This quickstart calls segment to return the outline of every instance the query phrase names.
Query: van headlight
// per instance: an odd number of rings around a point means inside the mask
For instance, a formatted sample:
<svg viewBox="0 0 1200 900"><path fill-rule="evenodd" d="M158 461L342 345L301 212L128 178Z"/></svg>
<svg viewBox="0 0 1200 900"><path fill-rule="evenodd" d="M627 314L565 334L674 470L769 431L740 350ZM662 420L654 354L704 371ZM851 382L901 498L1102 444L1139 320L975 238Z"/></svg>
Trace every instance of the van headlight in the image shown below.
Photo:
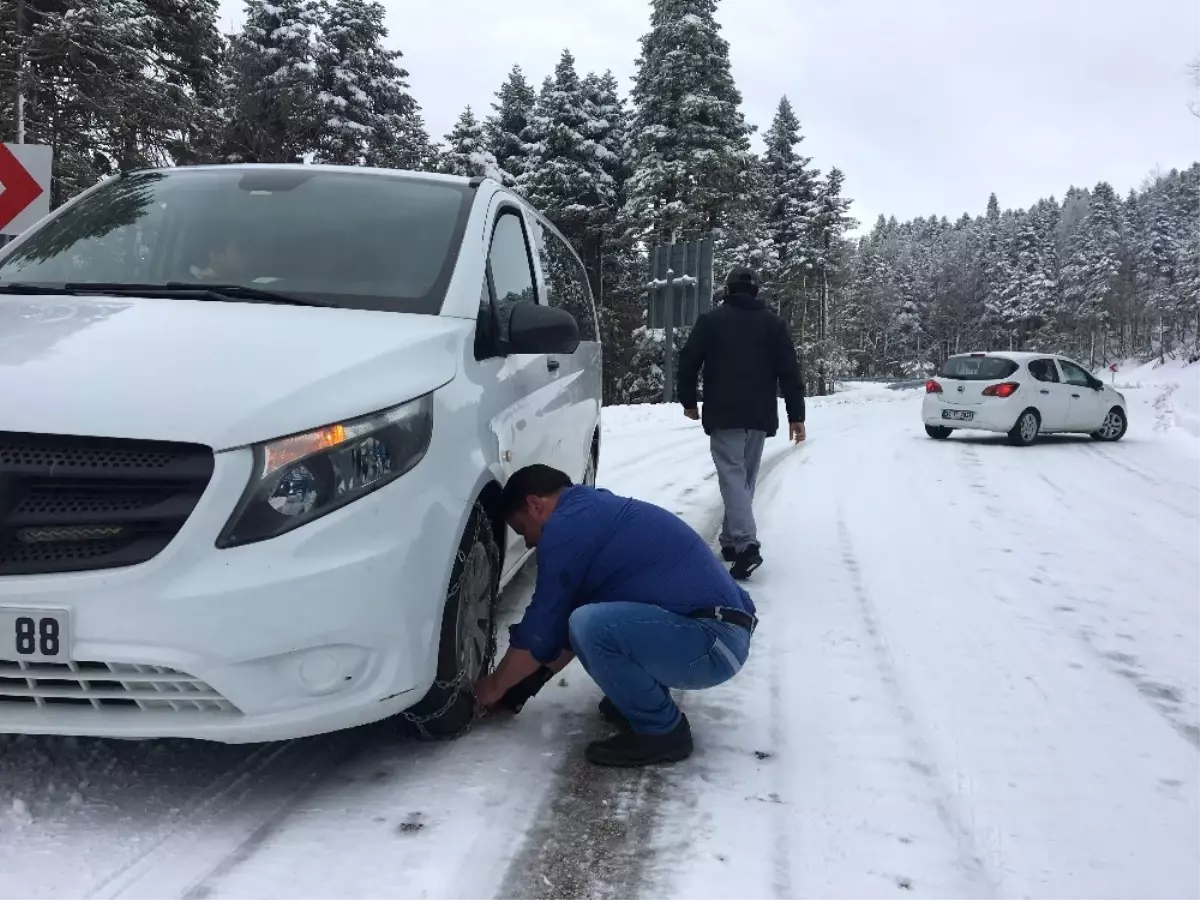
<svg viewBox="0 0 1200 900"><path fill-rule="evenodd" d="M414 468L427 453L432 434L432 393L388 410L254 446L254 476L216 544L222 549L273 538L327 514L387 484Z"/></svg>

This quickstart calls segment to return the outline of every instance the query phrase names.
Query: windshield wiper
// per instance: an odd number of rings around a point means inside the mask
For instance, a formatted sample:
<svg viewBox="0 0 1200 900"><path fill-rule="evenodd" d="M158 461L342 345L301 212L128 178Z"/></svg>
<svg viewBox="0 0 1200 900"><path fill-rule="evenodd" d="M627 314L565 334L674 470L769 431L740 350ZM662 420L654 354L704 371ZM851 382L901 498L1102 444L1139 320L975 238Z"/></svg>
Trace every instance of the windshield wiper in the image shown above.
<svg viewBox="0 0 1200 900"><path fill-rule="evenodd" d="M102 295L205 299L224 301L242 301L318 307L337 307L334 303L321 299L296 295L267 289L236 284L215 284L171 281L163 284L112 282L82 282L48 283L20 282L0 283L0 293L41 295L60 294L77 295L98 294Z"/></svg>
<svg viewBox="0 0 1200 900"><path fill-rule="evenodd" d="M30 295L49 295L66 293L64 284L20 282L0 283L0 293L7 294Z"/></svg>
<svg viewBox="0 0 1200 900"><path fill-rule="evenodd" d="M91 283L69 283L65 285L69 292L90 292L137 296L206 298L216 300L233 300L303 306L329 307L335 305L326 301L261 288L235 284L217 284L171 281L163 284Z"/></svg>

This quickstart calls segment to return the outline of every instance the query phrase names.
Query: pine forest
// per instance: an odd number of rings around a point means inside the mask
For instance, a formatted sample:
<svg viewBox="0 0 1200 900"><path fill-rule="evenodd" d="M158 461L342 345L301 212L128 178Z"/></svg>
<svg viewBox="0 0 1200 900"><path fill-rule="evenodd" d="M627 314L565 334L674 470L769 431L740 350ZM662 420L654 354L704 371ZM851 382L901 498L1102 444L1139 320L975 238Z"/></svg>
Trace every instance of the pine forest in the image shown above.
<svg viewBox="0 0 1200 900"><path fill-rule="evenodd" d="M811 394L826 393L840 377L921 377L951 353L985 349L1032 349L1067 353L1095 367L1112 360L1200 355L1200 162L1182 170L1156 171L1123 196L1108 183L1063 188L1026 209L1009 208L994 194L960 215L859 223L836 161L805 156L800 95L781 96L773 122L747 122L716 13L719 0L652 0L634 81L627 91L611 72L580 72L569 49L550 73L527 73L517 59L489 109L464 108L449 135L430 136L400 51L389 48L383 7L373 0L246 0L244 24L236 35L220 33L217 0L0 0L0 132L14 141L19 96L24 139L56 147L52 201L56 206L107 176L129 168L221 162L333 163L491 176L523 194L573 242L592 279L605 348L606 403L651 402L662 399L662 335L645 327L649 245L715 234L717 281L735 263L759 270L768 302L789 320Z"/></svg>

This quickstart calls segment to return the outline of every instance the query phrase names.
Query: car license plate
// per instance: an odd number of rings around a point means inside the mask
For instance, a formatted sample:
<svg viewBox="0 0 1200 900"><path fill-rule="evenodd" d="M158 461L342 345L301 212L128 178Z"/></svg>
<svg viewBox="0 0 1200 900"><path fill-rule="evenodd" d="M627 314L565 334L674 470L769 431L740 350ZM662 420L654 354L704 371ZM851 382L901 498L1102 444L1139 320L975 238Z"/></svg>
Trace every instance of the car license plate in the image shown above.
<svg viewBox="0 0 1200 900"><path fill-rule="evenodd" d="M974 411L958 410L942 410L942 418L948 420L971 421L974 416Z"/></svg>
<svg viewBox="0 0 1200 900"><path fill-rule="evenodd" d="M37 663L66 663L71 661L71 646L70 619L68 611L55 609L27 609L0 607L0 660Z"/></svg>

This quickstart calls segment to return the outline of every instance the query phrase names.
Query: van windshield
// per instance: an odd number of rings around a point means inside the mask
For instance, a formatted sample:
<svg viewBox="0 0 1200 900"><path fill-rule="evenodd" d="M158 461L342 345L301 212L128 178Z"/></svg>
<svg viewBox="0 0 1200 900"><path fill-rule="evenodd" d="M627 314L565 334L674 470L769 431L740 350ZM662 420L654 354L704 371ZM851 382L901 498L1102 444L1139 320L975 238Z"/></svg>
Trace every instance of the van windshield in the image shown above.
<svg viewBox="0 0 1200 900"><path fill-rule="evenodd" d="M987 381L1005 378L1017 371L1018 366L1014 361L1000 357L966 356L948 358L939 373L940 377L961 380L980 380Z"/></svg>
<svg viewBox="0 0 1200 900"><path fill-rule="evenodd" d="M58 284L63 283L232 285L275 291L343 308L438 314L455 261L473 195L468 185L411 176L345 172L298 166L289 168L241 167L136 172L111 181L54 217L0 257L0 283Z"/></svg>

